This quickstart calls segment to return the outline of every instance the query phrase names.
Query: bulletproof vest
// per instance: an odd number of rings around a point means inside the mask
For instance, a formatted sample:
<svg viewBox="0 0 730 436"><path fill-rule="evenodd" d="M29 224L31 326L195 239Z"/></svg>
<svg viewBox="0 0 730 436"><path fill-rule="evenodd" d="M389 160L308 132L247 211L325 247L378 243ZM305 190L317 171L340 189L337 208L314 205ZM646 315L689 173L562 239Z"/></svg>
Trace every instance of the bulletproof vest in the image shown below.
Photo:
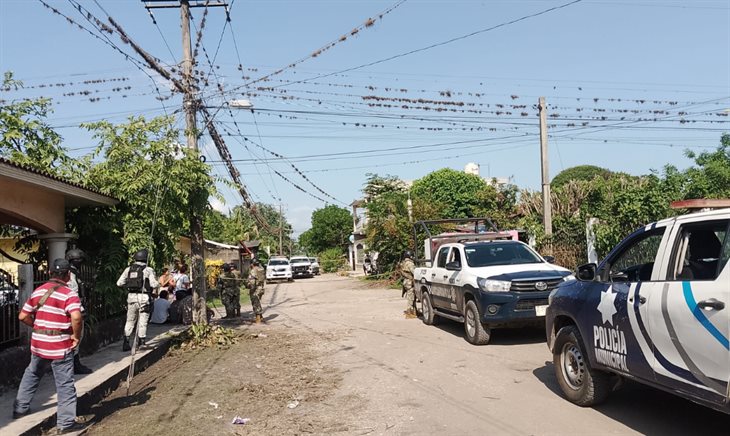
<svg viewBox="0 0 730 436"><path fill-rule="evenodd" d="M130 265L125 286L129 290L142 290L145 284L144 272L146 265L135 264Z"/></svg>

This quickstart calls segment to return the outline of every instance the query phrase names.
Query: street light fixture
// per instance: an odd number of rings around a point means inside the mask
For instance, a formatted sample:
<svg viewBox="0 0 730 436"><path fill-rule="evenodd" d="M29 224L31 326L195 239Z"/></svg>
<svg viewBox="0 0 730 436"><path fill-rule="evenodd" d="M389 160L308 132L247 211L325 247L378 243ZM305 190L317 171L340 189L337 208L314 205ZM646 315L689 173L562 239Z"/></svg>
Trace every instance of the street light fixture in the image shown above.
<svg viewBox="0 0 730 436"><path fill-rule="evenodd" d="M233 99L235 100L231 100L227 103L229 107L239 109L253 109L253 104L247 99Z"/></svg>

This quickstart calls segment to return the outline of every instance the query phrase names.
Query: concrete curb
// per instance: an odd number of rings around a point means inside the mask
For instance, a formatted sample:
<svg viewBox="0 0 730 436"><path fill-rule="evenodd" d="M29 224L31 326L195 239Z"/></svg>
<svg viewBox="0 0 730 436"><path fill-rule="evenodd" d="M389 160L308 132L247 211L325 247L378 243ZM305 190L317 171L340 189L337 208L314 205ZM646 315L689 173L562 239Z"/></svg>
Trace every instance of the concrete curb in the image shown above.
<svg viewBox="0 0 730 436"><path fill-rule="evenodd" d="M83 394L78 396L77 401L77 410L80 412L88 411L94 405L106 397L119 387L126 380L129 370L129 364L125 364L125 366L99 384ZM169 337L161 338L157 346L146 353L138 356L135 360L135 376L159 360L167 353L171 346L173 339L189 329L189 326L173 333ZM21 434L21 436L37 436L54 428L56 424L56 413L53 414ZM84 434L86 430L79 431L81 432L70 434Z"/></svg>

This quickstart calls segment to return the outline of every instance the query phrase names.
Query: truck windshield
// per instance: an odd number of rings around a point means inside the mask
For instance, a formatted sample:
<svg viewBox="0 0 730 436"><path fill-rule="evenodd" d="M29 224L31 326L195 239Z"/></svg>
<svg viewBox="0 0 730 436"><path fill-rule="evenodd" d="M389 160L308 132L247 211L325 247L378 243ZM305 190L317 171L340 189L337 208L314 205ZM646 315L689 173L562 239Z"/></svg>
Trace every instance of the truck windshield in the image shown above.
<svg viewBox="0 0 730 436"><path fill-rule="evenodd" d="M289 263L287 260L283 259L273 259L269 261L269 265L276 266L284 265L288 265Z"/></svg>
<svg viewBox="0 0 730 436"><path fill-rule="evenodd" d="M309 259L307 258L291 258L291 263L310 263Z"/></svg>
<svg viewBox="0 0 730 436"><path fill-rule="evenodd" d="M491 242L489 243L474 245L468 245L464 247L464 250L467 262L470 267L480 267L500 265L542 263L543 261L534 253L530 249L523 245L515 242Z"/></svg>

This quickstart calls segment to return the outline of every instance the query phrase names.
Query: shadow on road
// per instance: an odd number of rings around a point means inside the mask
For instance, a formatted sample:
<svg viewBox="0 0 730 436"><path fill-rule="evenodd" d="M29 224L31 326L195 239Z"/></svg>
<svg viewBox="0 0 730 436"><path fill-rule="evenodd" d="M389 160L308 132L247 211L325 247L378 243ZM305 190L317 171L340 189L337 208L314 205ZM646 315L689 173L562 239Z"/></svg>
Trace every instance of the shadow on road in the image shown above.
<svg viewBox="0 0 730 436"><path fill-rule="evenodd" d="M544 327L516 327L512 328L509 327L505 328L496 328L492 330L489 345L504 345L529 344L545 342L546 339ZM464 324L453 321L444 319L440 319L436 327L444 331L460 337L464 337Z"/></svg>
<svg viewBox="0 0 730 436"><path fill-rule="evenodd" d="M594 407L595 410L618 422L640 433L648 435L686 435L690 434L713 435L726 435L730 433L730 416L684 399L672 394L634 382L628 381L620 389L612 393L604 403ZM555 394L562 397L562 393L556 379L552 362L545 362L545 365L533 371L533 375Z"/></svg>

